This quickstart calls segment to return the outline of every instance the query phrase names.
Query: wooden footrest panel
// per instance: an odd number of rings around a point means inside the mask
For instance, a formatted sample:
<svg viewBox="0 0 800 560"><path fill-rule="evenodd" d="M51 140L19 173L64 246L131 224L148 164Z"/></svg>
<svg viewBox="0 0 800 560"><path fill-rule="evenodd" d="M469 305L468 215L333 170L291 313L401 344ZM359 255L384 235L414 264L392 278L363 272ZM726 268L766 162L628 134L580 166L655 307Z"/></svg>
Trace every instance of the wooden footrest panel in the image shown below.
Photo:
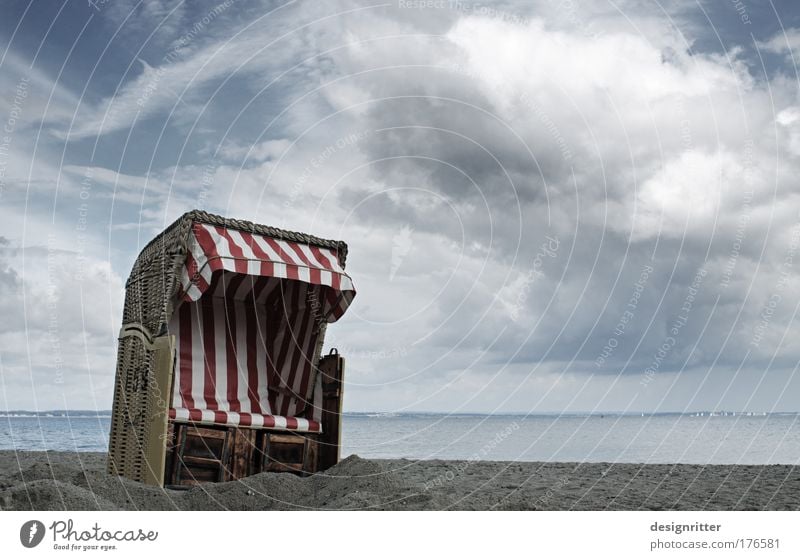
<svg viewBox="0 0 800 560"><path fill-rule="evenodd" d="M316 434L302 434L230 427L202 427L189 424L171 423L169 428L165 474L165 484L177 487L234 480L262 472L289 472L302 475L314 473L317 468L318 442Z"/></svg>
<svg viewBox="0 0 800 560"><path fill-rule="evenodd" d="M258 449L259 463L256 467L258 472L294 472L300 474L309 474L316 471L317 442L315 437L303 435L292 435L264 432L259 435L259 444Z"/></svg>
<svg viewBox="0 0 800 560"><path fill-rule="evenodd" d="M209 482L221 482L229 479L226 466L230 462L232 433L227 429L202 428L186 425L172 425L170 431L171 441L168 445L168 458L165 469L165 480L167 484L180 485L193 485Z"/></svg>

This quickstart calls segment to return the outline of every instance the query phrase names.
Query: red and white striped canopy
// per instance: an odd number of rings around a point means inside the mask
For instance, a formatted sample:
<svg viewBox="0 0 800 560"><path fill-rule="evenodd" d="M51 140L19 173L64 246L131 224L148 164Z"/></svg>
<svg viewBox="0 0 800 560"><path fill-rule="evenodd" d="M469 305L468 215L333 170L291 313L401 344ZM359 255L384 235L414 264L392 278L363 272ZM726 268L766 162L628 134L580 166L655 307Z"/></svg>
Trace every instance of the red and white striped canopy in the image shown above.
<svg viewBox="0 0 800 560"><path fill-rule="evenodd" d="M322 323L335 321L345 312L355 294L352 282L342 269L336 251L205 224L195 223L189 245L190 252L182 276L182 298L169 323L169 331L176 336L177 363L170 415L173 419L208 424L246 426L314 432L321 432L321 380L316 376L315 351Z"/></svg>
<svg viewBox="0 0 800 560"><path fill-rule="evenodd" d="M355 295L355 290L352 281L342 268L335 250L300 243L274 239L267 236L197 222L193 227L189 242L189 253L181 278L184 301L197 301L209 289L214 272L225 271L257 277L280 278L329 287L325 292L325 301L320 303L327 322L333 322L343 315Z"/></svg>

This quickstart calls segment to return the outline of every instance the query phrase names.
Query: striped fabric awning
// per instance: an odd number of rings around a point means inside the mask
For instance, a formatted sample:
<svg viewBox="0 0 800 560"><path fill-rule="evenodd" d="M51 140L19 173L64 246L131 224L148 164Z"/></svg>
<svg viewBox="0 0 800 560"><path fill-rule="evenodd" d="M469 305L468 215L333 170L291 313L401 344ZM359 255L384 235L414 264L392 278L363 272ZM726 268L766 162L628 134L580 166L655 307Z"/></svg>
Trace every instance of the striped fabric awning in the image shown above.
<svg viewBox="0 0 800 560"><path fill-rule="evenodd" d="M278 430L288 430L300 432L310 432L317 433L321 432L321 426L318 420L270 415L265 415L250 413L239 413L196 409L170 408L170 419L200 424L232 426L258 428L266 428Z"/></svg>
<svg viewBox="0 0 800 560"><path fill-rule="evenodd" d="M214 273L222 270L243 275L288 279L332 288L325 293L325 300L320 303L327 322L333 322L343 315L355 295L355 290L351 279L344 271L334 250L300 243L275 239L262 235L195 222L190 238L188 258L180 279L184 301L197 301L209 287Z"/></svg>
<svg viewBox="0 0 800 560"><path fill-rule="evenodd" d="M316 376L315 352L323 323L332 322L341 317L355 295L353 283L340 266L336 251L198 223L193 228L187 261L183 274L181 300L168 325L169 331L176 336L176 368L170 415L175 420L209 424L258 427L314 432L321 432L321 379Z"/></svg>

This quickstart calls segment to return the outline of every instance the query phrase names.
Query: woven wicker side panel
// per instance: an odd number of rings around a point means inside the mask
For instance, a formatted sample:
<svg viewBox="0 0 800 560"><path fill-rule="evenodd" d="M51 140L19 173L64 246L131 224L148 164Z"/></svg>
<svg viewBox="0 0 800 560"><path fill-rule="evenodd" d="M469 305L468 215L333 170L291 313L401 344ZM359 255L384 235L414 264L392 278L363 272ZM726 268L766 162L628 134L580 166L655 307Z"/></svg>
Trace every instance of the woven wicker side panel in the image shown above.
<svg viewBox="0 0 800 560"><path fill-rule="evenodd" d="M120 475L142 483L159 485L163 484L164 454L166 434L168 402L172 375L172 358L175 345L165 337L160 337L154 350L147 349L143 341L135 337L127 337L120 343L126 347L121 353L116 386L110 438L108 470L110 474Z"/></svg>
<svg viewBox="0 0 800 560"><path fill-rule="evenodd" d="M139 323L148 329L153 336L157 336L162 325L168 322L169 318L167 314L170 306L168 305L174 294L177 282L177 273L173 270L177 261L181 259L164 254L160 254L151 260L139 263L132 273L126 288L126 302L124 312L123 323Z"/></svg>
<svg viewBox="0 0 800 560"><path fill-rule="evenodd" d="M153 376L153 352L148 350L141 339L134 337L127 337L120 340L109 446L109 456L108 469L109 473L123 476L136 481L144 482L144 458L147 422L147 395L146 388L147 380Z"/></svg>
<svg viewBox="0 0 800 560"><path fill-rule="evenodd" d="M130 384L127 373L133 370L128 367L134 355L132 345L128 344L129 340L119 340L116 374L112 410L107 469L108 473L114 475L122 475L122 469L125 463L123 450L126 433L124 417L126 416L127 410L124 387Z"/></svg>
<svg viewBox="0 0 800 560"><path fill-rule="evenodd" d="M159 386L155 378L155 351L140 338L128 335L119 341L116 376L109 447L108 472L141 482L158 483L147 463L147 456L154 456L154 441L149 432L152 428L154 415L166 414L167 400L152 389ZM176 289L177 271L183 260L180 248L180 236L189 233L186 225L160 237L136 261L127 284L123 324L136 324L146 328L152 337L158 334L171 309L170 301Z"/></svg>

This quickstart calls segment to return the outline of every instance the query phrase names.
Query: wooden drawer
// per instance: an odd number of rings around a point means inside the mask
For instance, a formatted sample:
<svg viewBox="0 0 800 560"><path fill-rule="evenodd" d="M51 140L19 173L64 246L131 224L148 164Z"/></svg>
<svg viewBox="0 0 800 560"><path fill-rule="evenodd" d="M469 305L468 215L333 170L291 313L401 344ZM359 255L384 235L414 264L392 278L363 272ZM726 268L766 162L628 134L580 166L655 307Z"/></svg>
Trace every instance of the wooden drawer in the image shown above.
<svg viewBox="0 0 800 560"><path fill-rule="evenodd" d="M165 482L166 486L183 487L212 482L235 480L261 472L292 472L298 474L309 474L316 471L318 443L316 434L276 433L258 429L226 427L203 427L171 422L167 442L167 460L165 470Z"/></svg>
<svg viewBox="0 0 800 560"><path fill-rule="evenodd" d="M231 431L226 428L210 428L179 424L173 425L172 434L172 452L166 466L167 472L165 478L166 483L170 485L187 486L210 482L221 482L230 479L228 465L231 457L232 437Z"/></svg>
<svg viewBox="0 0 800 560"><path fill-rule="evenodd" d="M315 472L316 468L317 445L316 436L301 434L260 432L258 440L258 450L255 467L256 472L293 472L299 474L309 474Z"/></svg>

